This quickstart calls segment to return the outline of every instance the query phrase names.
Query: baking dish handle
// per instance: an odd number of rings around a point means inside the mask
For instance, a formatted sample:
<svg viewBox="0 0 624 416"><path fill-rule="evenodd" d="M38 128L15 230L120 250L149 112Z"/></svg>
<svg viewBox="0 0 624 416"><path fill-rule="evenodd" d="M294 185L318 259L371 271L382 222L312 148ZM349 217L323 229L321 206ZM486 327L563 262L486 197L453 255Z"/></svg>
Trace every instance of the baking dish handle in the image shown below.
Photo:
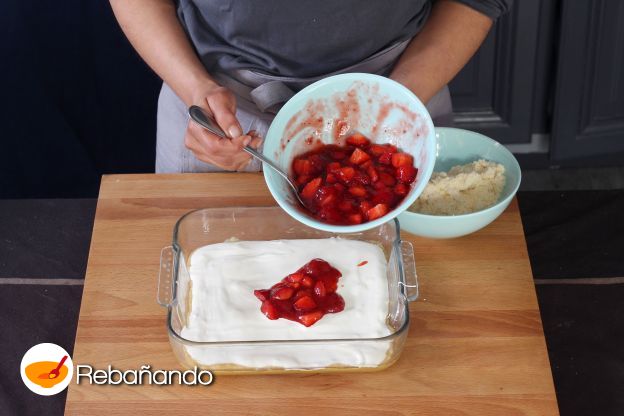
<svg viewBox="0 0 624 416"><path fill-rule="evenodd" d="M409 241L401 241L401 250L405 282L400 282L405 288L407 300L411 302L416 300L419 295L419 288L416 267L413 246Z"/></svg>
<svg viewBox="0 0 624 416"><path fill-rule="evenodd" d="M158 287L157 300L160 305L166 307L170 306L172 301L172 291L174 268L175 251L172 246L168 246L161 249L160 266L158 281Z"/></svg>

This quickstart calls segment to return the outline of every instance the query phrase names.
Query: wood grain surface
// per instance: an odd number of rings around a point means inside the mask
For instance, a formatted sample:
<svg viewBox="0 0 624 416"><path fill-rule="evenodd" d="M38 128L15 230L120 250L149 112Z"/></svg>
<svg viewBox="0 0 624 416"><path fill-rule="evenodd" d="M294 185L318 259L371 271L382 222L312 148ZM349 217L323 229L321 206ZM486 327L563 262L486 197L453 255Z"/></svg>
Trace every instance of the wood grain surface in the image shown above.
<svg viewBox="0 0 624 416"><path fill-rule="evenodd" d="M413 241L420 282L420 299L410 306L411 322L407 343L399 361L387 370L369 373L217 376L212 386L105 386L71 383L66 408L67 415L311 415L323 413L335 415L477 415L482 416L557 415L558 411L546 347L517 202L513 201L509 208L490 226L470 236L449 240L422 239L403 232L403 239ZM259 174L225 174L144 175L116 175L103 177L98 203L73 358L75 364L86 364L105 369L109 364L121 370L136 369L148 364L157 369L179 369L171 350L166 331L166 310L155 303L160 250L171 243L173 225L181 215L195 208L237 206L273 206L274 202Z"/></svg>

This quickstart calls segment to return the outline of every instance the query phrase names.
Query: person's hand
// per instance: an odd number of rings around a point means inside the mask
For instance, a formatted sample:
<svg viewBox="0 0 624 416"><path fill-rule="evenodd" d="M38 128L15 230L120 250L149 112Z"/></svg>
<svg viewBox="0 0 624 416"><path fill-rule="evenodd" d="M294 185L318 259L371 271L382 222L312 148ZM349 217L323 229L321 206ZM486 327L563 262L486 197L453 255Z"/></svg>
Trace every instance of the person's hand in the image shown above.
<svg viewBox="0 0 624 416"><path fill-rule="evenodd" d="M212 164L226 170L236 171L245 169L250 160L251 156L242 149L247 145L257 148L261 142L261 138L249 135L244 135L241 127L236 117L236 100L234 95L227 89L214 83L210 83L197 91L194 95L193 104L199 106L215 119L217 123L229 138L223 139L211 133L193 121L189 121L184 140L185 145L201 161Z"/></svg>

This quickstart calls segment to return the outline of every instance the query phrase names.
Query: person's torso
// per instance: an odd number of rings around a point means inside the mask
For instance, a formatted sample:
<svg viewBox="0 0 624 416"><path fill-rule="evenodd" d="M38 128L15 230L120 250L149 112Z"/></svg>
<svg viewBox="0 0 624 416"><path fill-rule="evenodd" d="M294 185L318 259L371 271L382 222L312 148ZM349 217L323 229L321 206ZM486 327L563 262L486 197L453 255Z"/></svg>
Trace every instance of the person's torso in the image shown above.
<svg viewBox="0 0 624 416"><path fill-rule="evenodd" d="M429 0L369 0L365 1L347 0L334 1L282 0L180 0L178 12L181 21L202 60L208 69L224 70L242 68L249 68L275 75L306 77L318 76L350 66L397 42L413 37L420 29L428 17L431 6Z"/></svg>

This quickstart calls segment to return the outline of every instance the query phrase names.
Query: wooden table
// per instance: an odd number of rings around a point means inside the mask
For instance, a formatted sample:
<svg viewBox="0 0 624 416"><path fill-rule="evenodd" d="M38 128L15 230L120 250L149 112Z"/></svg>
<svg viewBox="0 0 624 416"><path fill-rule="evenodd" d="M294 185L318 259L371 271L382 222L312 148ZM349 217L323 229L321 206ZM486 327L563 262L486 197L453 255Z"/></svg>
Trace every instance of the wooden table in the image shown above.
<svg viewBox="0 0 624 416"><path fill-rule="evenodd" d="M177 414L226 415L254 414L285 415L329 414L354 415L366 414L385 415L557 415L558 411L542 326L517 203L514 201L502 216L486 229L467 237L449 240L423 239L404 233L403 238L414 243L422 296L410 306L411 322L408 339L400 360L386 371L373 373L267 375L217 377L212 386L103 386L71 383L67 400L66 415L173 415ZM170 347L165 326L165 310L155 302L160 249L170 244L175 221L184 213L195 208L233 206L269 206L275 204L259 174L187 174L182 175L116 175L103 177L98 203L73 358L75 364L89 364L99 368L137 369L146 363L157 369L179 369Z"/></svg>

